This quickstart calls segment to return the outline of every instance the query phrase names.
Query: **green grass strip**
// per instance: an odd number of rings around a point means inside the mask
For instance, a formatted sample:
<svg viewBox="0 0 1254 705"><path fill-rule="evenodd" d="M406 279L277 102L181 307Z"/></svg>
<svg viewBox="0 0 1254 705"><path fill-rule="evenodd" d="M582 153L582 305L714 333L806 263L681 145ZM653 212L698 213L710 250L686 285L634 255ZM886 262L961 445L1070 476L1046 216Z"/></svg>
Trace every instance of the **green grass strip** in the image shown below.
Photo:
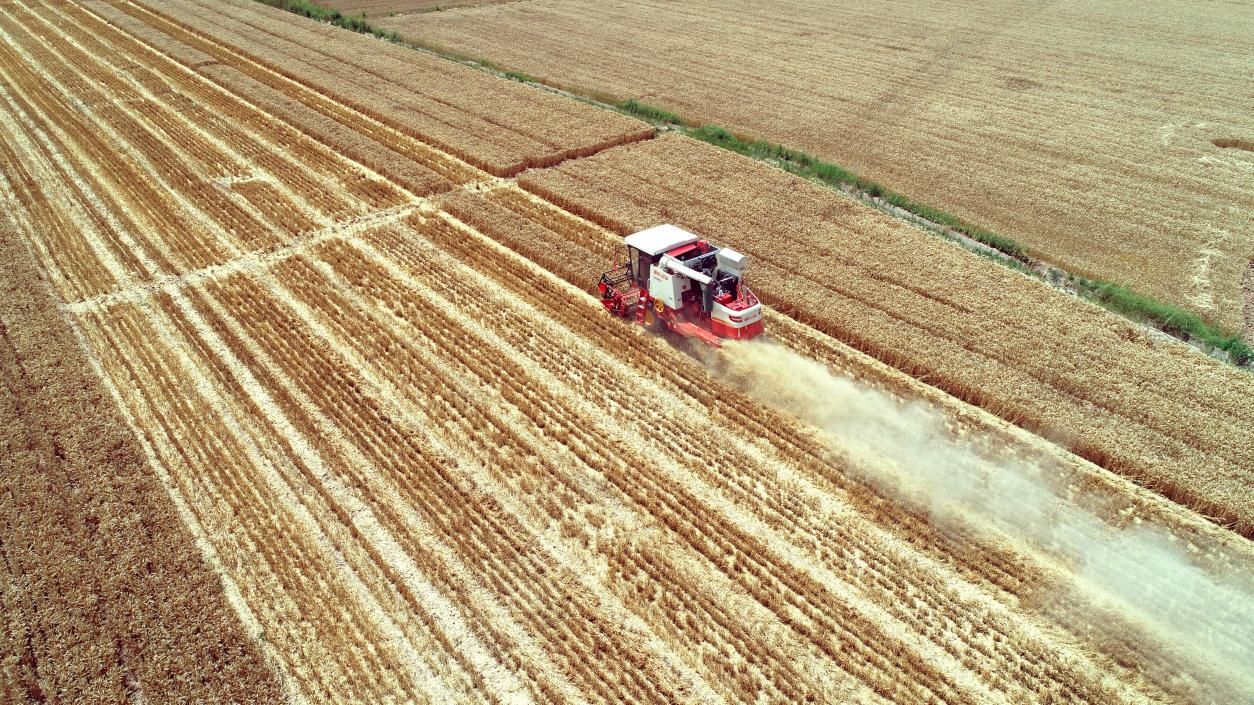
<svg viewBox="0 0 1254 705"><path fill-rule="evenodd" d="M536 78L524 73L504 68L488 59L481 58L473 61L474 63L482 67L490 70L508 79L525 83L541 83Z"/></svg>
<svg viewBox="0 0 1254 705"><path fill-rule="evenodd" d="M1024 249L1011 239L968 224L949 214L925 204L919 203L869 180L862 178L839 166L819 159L809 154L782 145L759 140L745 140L717 125L704 125L684 130L689 136L749 157L772 162L792 173L834 187L849 185L889 204L933 222L950 228L1003 253L1013 259L1026 263L1030 261Z"/></svg>
<svg viewBox="0 0 1254 705"><path fill-rule="evenodd" d="M655 124L664 125L685 125L684 121L675 113L643 103L633 98L613 104L615 108L621 112Z"/></svg>
<svg viewBox="0 0 1254 705"><path fill-rule="evenodd" d="M364 13L357 15L347 15L338 10L329 8L308 0L257 0L255 1L305 17L337 26L351 31L376 37L394 43L412 48L419 48L434 52L447 59L467 63L472 63L506 78L519 82L541 83L538 79L524 73L505 68L486 58L475 59L408 41L395 32L377 27L371 24ZM436 10L443 9L437 6L428 10Z"/></svg>
<svg viewBox="0 0 1254 705"><path fill-rule="evenodd" d="M332 9L307 0L255 0L264 4L315 20L332 24L356 32L370 35L393 42L401 43L401 37L394 32L375 27L368 22L364 13L357 15L346 15L338 10Z"/></svg>
<svg viewBox="0 0 1254 705"><path fill-rule="evenodd" d="M1133 319L1143 321L1173 336L1187 340L1191 339L1227 353L1234 364L1243 365L1254 361L1254 350L1238 335L1227 335L1209 324L1196 314L1136 293L1126 287L1106 282L1077 279L1088 290L1092 292L1097 302L1108 309Z"/></svg>

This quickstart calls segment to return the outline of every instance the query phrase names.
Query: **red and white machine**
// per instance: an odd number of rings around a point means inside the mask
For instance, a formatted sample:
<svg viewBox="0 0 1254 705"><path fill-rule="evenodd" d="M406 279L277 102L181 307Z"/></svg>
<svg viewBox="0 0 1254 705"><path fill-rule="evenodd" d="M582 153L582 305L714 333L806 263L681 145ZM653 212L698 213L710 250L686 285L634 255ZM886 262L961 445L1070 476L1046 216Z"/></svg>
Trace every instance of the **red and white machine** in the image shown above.
<svg viewBox="0 0 1254 705"><path fill-rule="evenodd" d="M729 248L718 248L694 234L667 223L626 236L627 261L601 275L598 285L601 302L610 313L625 318L631 317L658 330L669 330L698 339L717 347L723 339L750 339L763 332L761 303L742 281L748 257Z"/></svg>

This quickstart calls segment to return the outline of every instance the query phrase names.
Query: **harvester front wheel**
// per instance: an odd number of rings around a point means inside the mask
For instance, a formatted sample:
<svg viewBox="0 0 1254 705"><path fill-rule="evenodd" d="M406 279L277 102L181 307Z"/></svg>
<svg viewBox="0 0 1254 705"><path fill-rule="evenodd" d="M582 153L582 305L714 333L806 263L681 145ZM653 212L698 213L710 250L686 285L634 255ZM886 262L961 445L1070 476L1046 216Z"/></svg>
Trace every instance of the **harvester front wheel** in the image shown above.
<svg viewBox="0 0 1254 705"><path fill-rule="evenodd" d="M661 314L664 310L664 305L661 301L655 300L654 305L650 307L648 315L648 326L651 331L659 334L668 331L668 326Z"/></svg>

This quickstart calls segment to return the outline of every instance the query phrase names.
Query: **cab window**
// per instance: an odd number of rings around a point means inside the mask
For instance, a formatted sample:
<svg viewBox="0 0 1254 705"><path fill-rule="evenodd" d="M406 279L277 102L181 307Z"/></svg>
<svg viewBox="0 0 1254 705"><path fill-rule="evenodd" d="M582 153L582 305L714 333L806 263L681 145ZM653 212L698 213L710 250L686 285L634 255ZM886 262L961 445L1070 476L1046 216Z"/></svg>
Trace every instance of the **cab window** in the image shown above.
<svg viewBox="0 0 1254 705"><path fill-rule="evenodd" d="M648 288L648 279L650 272L650 268L654 263L654 258L646 253L642 251L631 248L629 251L635 277L638 286L644 288Z"/></svg>

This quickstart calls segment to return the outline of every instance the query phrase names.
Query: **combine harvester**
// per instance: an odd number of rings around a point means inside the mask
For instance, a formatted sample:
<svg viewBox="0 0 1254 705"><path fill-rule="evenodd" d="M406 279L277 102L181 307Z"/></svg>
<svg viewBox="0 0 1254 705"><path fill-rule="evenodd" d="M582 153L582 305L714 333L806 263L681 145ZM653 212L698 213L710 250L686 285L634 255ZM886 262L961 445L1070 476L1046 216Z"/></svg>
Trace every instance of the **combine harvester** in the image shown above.
<svg viewBox="0 0 1254 705"><path fill-rule="evenodd" d="M761 303L742 281L748 257L729 248L719 248L676 226L664 224L626 236L627 261L602 274L597 287L603 304L611 314L624 318L634 316L641 325L647 325L659 332L669 330L684 336L696 338L717 348L723 339L746 340L761 334L763 330Z"/></svg>

